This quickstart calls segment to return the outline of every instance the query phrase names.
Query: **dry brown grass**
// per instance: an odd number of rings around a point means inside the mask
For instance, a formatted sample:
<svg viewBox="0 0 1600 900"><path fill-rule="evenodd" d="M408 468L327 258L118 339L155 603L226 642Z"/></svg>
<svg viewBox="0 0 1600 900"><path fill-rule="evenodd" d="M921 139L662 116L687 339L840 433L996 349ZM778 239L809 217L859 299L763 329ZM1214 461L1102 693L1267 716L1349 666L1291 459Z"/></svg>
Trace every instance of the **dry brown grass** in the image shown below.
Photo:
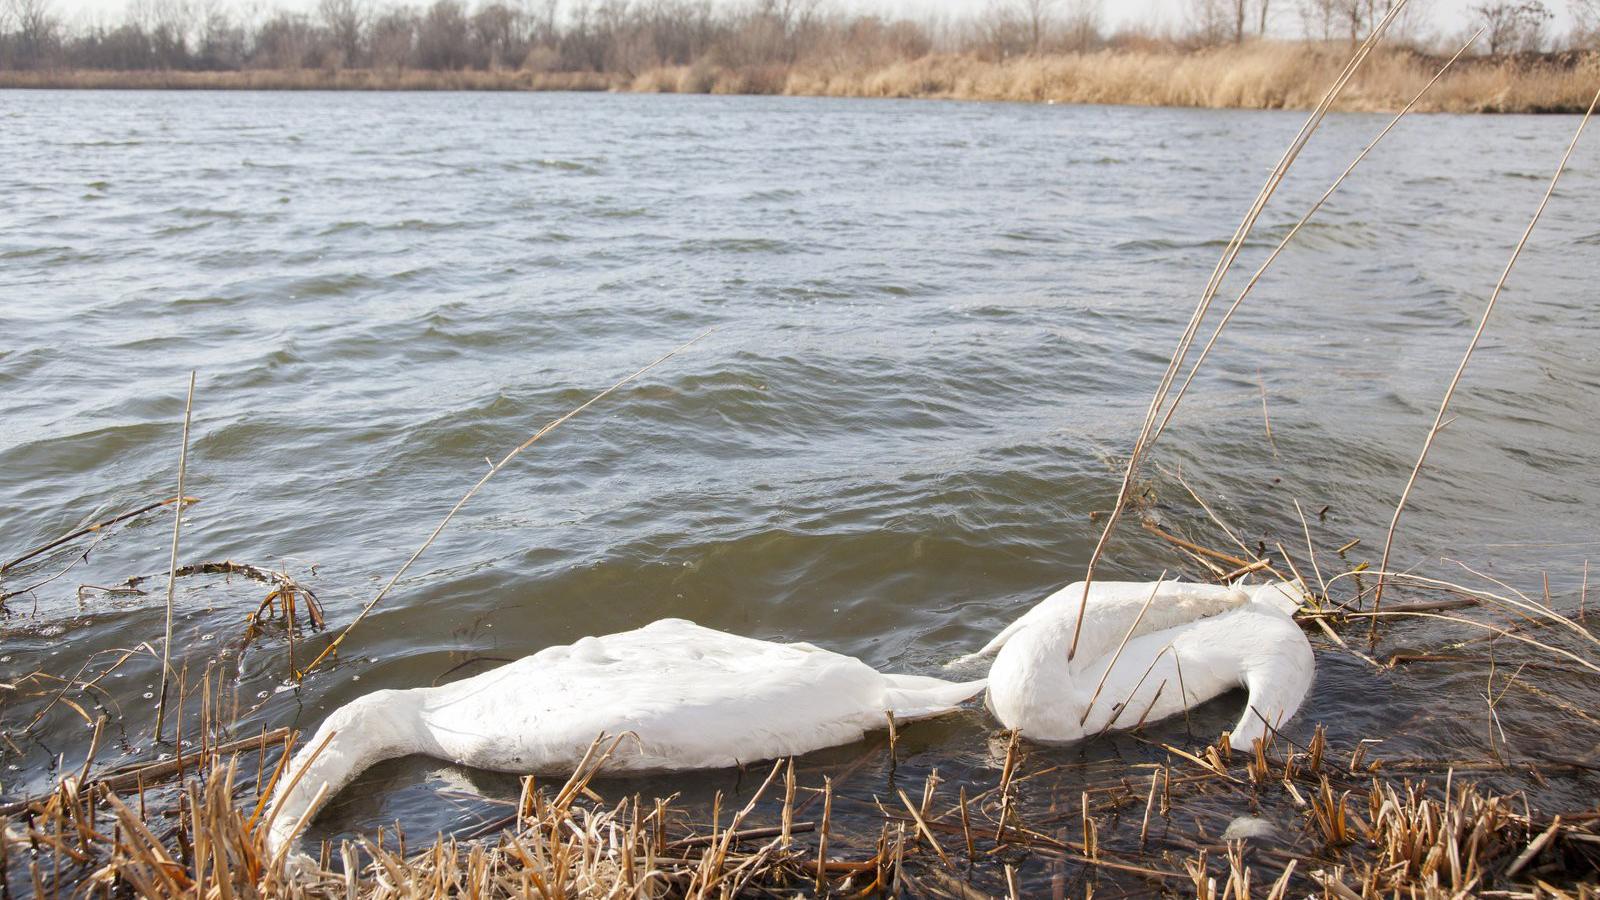
<svg viewBox="0 0 1600 900"><path fill-rule="evenodd" d="M788 93L878 97L936 97L962 99L1219 108L1313 108L1349 56L1348 48L1282 43L1260 43L1191 53L1102 51L1097 53L1017 58L996 63L965 56L930 56L868 72L798 72L790 77ZM1520 112L1583 111L1600 77L1600 55L1526 60L1469 60L1457 66L1430 91L1418 108L1424 111L1469 112ZM1402 51L1378 50L1351 84L1334 108L1369 111L1399 109L1427 83L1442 61Z"/></svg>
<svg viewBox="0 0 1600 900"><path fill-rule="evenodd" d="M1127 765L1111 760L1068 811L1057 812L1021 802L1061 766L1035 761L1013 736L997 782L942 785L936 771L914 796L902 788L857 808L854 828L836 830L832 782L801 784L791 762L774 762L761 786L737 812L715 800L711 820L699 822L671 799L605 799L590 787L604 751L560 785L524 781L521 797L500 822L408 843L401 830L323 848L319 863L294 871L267 849L262 795L279 775L265 756L287 745L279 734L219 746L188 757L185 769L158 763L108 780L66 775L50 795L10 809L0 819L1 882L40 898L74 895L181 897L702 897L823 893L839 896L987 897L1015 883L1014 860L1033 857L1078 869L1083 886L1211 898L1308 896L1445 898L1472 896L1487 889L1512 897L1587 895L1600 857L1599 813L1578 809L1559 815L1528 811L1525 797L1497 793L1449 772L1454 763L1395 760L1396 767L1428 774L1396 777L1362 745L1339 751L1318 731L1305 747L1257 742L1254 754L1231 753L1224 742L1193 754L1175 747L1130 780ZM1226 839L1204 823L1221 797L1276 811L1285 832L1265 845ZM861 828L863 812L878 820L872 829Z"/></svg>
<svg viewBox="0 0 1600 900"><path fill-rule="evenodd" d="M1349 47L1274 41L1202 50L1105 50L1091 53L1027 56L992 62L969 55L936 54L864 69L827 65L723 67L706 62L649 69L637 73L338 69L252 70L233 72L131 72L87 71L0 72L0 87L322 90L600 90L669 93L765 94L885 98L917 98L1218 108L1313 108L1349 56ZM1431 89L1416 109L1434 112L1582 112L1600 80L1600 54L1590 52L1541 57L1464 59ZM1406 104L1438 69L1441 60L1402 50L1379 49L1339 100L1337 110L1394 111Z"/></svg>

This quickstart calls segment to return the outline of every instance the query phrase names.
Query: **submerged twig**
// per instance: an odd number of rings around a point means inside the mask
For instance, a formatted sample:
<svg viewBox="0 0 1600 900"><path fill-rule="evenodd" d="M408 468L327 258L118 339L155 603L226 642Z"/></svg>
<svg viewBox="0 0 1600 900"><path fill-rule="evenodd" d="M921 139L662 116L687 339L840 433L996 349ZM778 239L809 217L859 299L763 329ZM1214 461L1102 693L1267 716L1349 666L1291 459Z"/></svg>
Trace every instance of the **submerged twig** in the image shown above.
<svg viewBox="0 0 1600 900"><path fill-rule="evenodd" d="M1267 394L1259 366L1257 372L1257 381L1260 392L1264 429L1275 460L1278 458L1278 450L1273 433L1268 409Z"/></svg>
<svg viewBox="0 0 1600 900"><path fill-rule="evenodd" d="M0 575L28 560L80 537L95 533L111 526L147 513L162 507L177 504L181 508L199 502L199 498L181 496L150 503L135 509L75 530L65 535L31 549L19 556L0 565Z"/></svg>

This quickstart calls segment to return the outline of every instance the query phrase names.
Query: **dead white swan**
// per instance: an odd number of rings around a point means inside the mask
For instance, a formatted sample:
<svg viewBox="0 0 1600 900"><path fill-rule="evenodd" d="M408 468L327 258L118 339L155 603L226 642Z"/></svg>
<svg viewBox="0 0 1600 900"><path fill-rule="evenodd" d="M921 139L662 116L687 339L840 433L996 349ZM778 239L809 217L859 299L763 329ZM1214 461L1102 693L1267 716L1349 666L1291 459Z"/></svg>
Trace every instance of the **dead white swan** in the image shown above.
<svg viewBox="0 0 1600 900"><path fill-rule="evenodd" d="M532 774L565 774L578 765L598 735L628 735L605 766L610 771L680 770L721 767L799 754L858 740L869 730L886 726L886 712L903 721L945 714L983 690L984 681L957 683L929 677L881 674L860 660L803 643L783 644L736 636L679 619L664 619L635 630L554 646L489 672L439 687L380 691L358 698L332 713L291 762L274 797L268 848L276 854L324 802L366 768L383 759L419 753L483 769Z"/></svg>
<svg viewBox="0 0 1600 900"><path fill-rule="evenodd" d="M1170 582L1094 582L1090 588L1075 656L1068 660L1084 588L1082 581L1061 589L1028 611L976 653L957 661L956 665L995 655L989 674L988 706L1001 723L1036 741L1071 741L1166 718L1241 686L1249 690L1246 708L1231 732L1232 747L1249 750L1254 740L1287 721L1297 710L1313 681L1314 657L1308 641L1290 616L1305 598L1296 584L1281 582L1251 587Z"/></svg>

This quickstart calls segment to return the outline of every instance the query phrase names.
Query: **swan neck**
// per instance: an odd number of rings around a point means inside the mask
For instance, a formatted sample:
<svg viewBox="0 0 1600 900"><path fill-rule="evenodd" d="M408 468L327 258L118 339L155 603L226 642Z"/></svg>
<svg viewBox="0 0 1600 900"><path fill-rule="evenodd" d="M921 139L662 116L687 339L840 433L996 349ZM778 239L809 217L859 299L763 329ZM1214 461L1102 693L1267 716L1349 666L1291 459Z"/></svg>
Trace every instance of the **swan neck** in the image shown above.
<svg viewBox="0 0 1600 900"><path fill-rule="evenodd" d="M303 830L323 806L371 764L419 750L416 701L404 691L382 691L359 698L334 712L296 754L280 778L269 815L268 849L275 854Z"/></svg>

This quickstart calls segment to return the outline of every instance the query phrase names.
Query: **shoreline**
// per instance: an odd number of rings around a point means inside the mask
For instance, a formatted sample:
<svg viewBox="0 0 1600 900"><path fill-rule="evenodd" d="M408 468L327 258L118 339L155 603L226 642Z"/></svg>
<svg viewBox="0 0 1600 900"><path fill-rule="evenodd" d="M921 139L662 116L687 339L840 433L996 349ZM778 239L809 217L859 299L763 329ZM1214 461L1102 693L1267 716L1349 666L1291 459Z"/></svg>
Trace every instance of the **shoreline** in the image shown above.
<svg viewBox="0 0 1600 900"><path fill-rule="evenodd" d="M1285 43L1258 43L1195 52L1114 50L1018 57L994 62L963 54L933 54L870 68L799 66L721 67L709 64L655 67L636 73L584 72L538 72L525 69L452 70L319 68L204 71L55 69L0 71L0 89L363 91L543 91L767 95L893 99L930 99L1225 109L1311 109L1344 61L1343 48ZM1417 106L1416 112L1581 114L1600 80L1600 51L1557 54L1464 59L1442 77ZM1334 108L1342 111L1389 112L1397 110L1430 79L1443 60L1403 50L1376 52Z"/></svg>

